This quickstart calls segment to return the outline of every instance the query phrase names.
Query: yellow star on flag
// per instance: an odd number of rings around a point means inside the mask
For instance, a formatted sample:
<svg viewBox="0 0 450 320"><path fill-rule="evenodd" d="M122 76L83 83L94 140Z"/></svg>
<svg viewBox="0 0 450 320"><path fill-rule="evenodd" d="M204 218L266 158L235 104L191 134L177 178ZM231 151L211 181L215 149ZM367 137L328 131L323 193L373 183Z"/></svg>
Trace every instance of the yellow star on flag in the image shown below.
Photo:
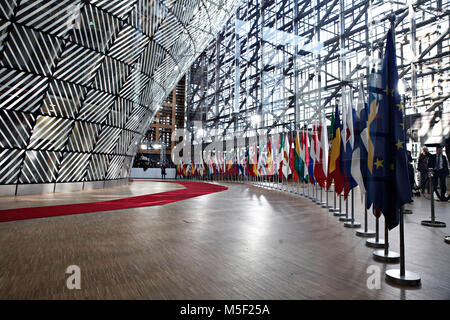
<svg viewBox="0 0 450 320"><path fill-rule="evenodd" d="M397 144L396 142L397 150L398 150L403 148L403 144L404 142L399 139L398 140Z"/></svg>
<svg viewBox="0 0 450 320"><path fill-rule="evenodd" d="M403 122L401 124L400 122L400 126L402 127L403 130L404 128L404 122Z"/></svg>
<svg viewBox="0 0 450 320"><path fill-rule="evenodd" d="M397 106L399 111L401 111L403 109L403 105L401 103L396 105Z"/></svg>
<svg viewBox="0 0 450 320"><path fill-rule="evenodd" d="M383 167L383 160L380 160L378 157L375 163L376 168L378 169L379 167Z"/></svg>

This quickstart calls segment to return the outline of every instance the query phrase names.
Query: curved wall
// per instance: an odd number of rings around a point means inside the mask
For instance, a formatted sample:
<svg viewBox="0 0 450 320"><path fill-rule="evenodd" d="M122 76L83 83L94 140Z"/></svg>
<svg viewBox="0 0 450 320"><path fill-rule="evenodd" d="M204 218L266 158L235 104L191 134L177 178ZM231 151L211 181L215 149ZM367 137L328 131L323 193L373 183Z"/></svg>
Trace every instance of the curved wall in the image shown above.
<svg viewBox="0 0 450 320"><path fill-rule="evenodd" d="M0 180L1 190L17 190L29 188L19 186L34 184L48 186L54 185L53 191L65 188L58 183L85 184L89 182L124 179L129 176L132 158L136 152L136 148L161 103L206 45L217 33L237 6L239 1L220 1L196 0L174 1L142 0L93 0L89 1L71 0L7 0L0 2ZM52 188L46 186L44 193Z"/></svg>

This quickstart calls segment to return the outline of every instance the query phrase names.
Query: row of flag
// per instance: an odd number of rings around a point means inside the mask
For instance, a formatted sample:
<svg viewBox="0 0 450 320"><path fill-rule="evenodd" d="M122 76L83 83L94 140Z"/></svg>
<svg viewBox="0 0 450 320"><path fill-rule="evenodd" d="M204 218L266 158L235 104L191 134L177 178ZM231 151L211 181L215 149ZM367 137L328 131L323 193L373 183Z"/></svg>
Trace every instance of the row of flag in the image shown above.
<svg viewBox="0 0 450 320"><path fill-rule="evenodd" d="M233 158L226 160L216 156L206 160L205 164L193 165L182 163L177 167L177 173L182 176L224 175L237 176L237 175L270 177L276 174L281 179L317 184L322 188L329 190L334 183L334 191L346 199L351 190L357 186L361 188L361 196L366 195L366 205L368 210L373 204L375 213L378 217L382 212L385 217L388 228L393 229L399 222L399 216L402 205L411 201L411 193L408 173L403 116L403 107L398 90L398 75L393 34L389 31L381 70L373 70L370 80L368 105L365 101L363 86L359 86L358 103L354 109L352 95L343 94L342 113L342 121L340 110L337 104L331 118L331 126L328 132L325 117L313 122L311 130L303 129L269 137L267 142L260 140L259 146L253 145Z"/></svg>

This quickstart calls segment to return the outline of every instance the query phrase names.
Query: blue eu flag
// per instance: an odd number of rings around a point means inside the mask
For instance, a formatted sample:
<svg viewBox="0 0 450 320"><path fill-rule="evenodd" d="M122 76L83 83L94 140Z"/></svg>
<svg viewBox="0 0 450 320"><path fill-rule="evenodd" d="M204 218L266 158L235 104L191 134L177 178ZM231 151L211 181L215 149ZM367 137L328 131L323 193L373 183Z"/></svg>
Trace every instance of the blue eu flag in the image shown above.
<svg viewBox="0 0 450 320"><path fill-rule="evenodd" d="M383 92L376 116L374 152L373 157L373 170L370 179L370 190L375 210L383 214L388 228L393 229L399 224L400 210L402 205L411 202L411 192L408 172L403 115L403 107L398 90L398 72L396 63L395 46L393 38L392 31L389 31L387 38L382 70L382 82Z"/></svg>

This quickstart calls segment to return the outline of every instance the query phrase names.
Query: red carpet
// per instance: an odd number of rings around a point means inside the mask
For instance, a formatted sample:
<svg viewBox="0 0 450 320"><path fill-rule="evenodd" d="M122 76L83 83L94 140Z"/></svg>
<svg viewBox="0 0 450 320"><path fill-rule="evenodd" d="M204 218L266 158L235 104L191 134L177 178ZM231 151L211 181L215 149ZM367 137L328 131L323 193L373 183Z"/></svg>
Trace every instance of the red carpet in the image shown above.
<svg viewBox="0 0 450 320"><path fill-rule="evenodd" d="M183 189L152 194L125 198L107 201L64 205L25 208L0 210L0 222L58 216L87 213L102 211L125 209L140 207L154 206L167 204L195 197L227 190L229 188L219 185L201 182L173 181L153 181L158 182L177 183L183 185L187 189Z"/></svg>

